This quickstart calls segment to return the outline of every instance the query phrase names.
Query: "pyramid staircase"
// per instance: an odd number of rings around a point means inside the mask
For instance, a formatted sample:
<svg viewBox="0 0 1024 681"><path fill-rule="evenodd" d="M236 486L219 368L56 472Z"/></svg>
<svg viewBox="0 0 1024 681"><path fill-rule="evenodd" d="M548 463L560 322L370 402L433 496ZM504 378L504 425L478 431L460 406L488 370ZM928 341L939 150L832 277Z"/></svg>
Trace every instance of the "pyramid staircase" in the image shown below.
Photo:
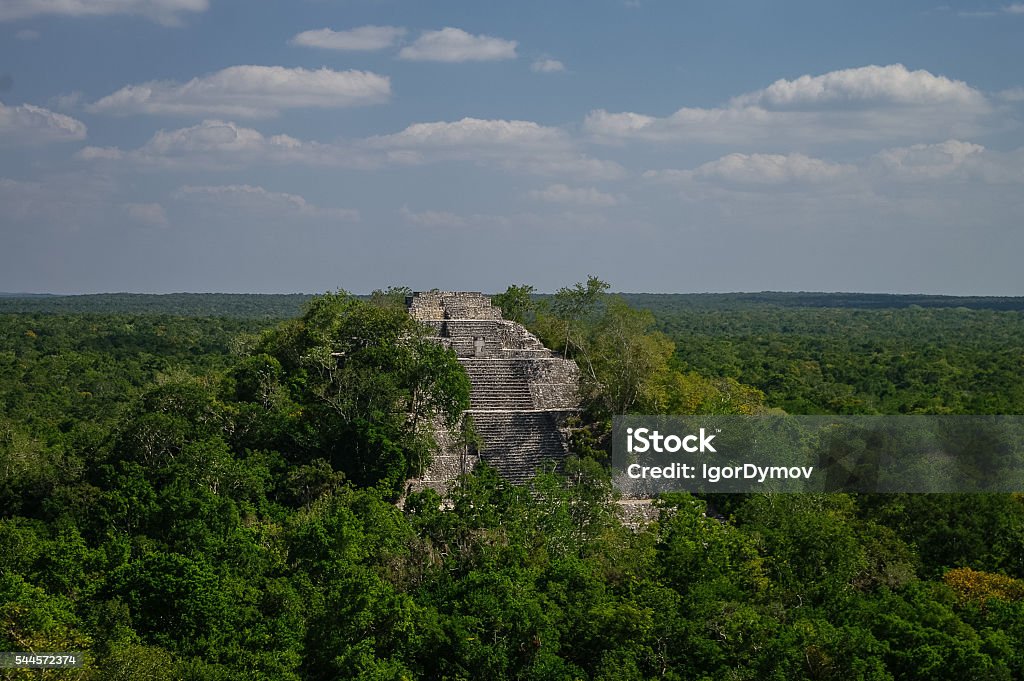
<svg viewBox="0 0 1024 681"><path fill-rule="evenodd" d="M477 452L466 453L450 433L438 433L439 449L431 466L422 478L413 482L412 489L432 487L441 491L461 472L471 468L477 460L484 460L508 480L517 483L527 482L541 467L560 467L568 452L567 432L563 423L578 409L578 370L575 364L554 354L523 326L503 319L488 297L478 293L432 291L413 294L406 301L409 312L413 317L434 329L436 340L454 351L467 372L471 384L470 409L463 415L470 417L481 442Z"/></svg>

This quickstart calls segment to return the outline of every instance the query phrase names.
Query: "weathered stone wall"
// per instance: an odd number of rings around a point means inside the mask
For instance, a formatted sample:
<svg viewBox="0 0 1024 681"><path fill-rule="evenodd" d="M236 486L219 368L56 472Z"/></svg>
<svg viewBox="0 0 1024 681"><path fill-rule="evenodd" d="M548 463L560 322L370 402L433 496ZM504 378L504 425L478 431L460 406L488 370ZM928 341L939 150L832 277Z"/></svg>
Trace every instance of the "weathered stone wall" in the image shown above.
<svg viewBox="0 0 1024 681"><path fill-rule="evenodd" d="M575 363L559 358L541 359L530 362L530 389L535 408L539 409L554 410L577 409L579 405L579 373Z"/></svg>
<svg viewBox="0 0 1024 681"><path fill-rule="evenodd" d="M501 319L500 311L492 306L489 297L477 292L449 292L432 291L416 293L412 296L408 297L406 301L410 314L417 319L422 320L455 319Z"/></svg>
<svg viewBox="0 0 1024 681"><path fill-rule="evenodd" d="M489 297L475 292L431 292L415 293L406 300L408 310L413 317L434 329L438 342L453 349L466 370L471 383L471 408L463 415L470 418L483 444L477 452L467 452L457 437L443 431L438 432L438 451L430 468L422 478L412 483L413 490L428 486L443 491L449 482L482 459L511 481L522 482L530 478L539 467L552 464L560 466L568 451L565 420L578 410L578 369L574 363L553 353L522 325L503 319L499 310L491 305Z"/></svg>
<svg viewBox="0 0 1024 681"><path fill-rule="evenodd" d="M416 491L428 487L444 492L449 482L464 474L472 471L479 461L479 456L474 453L466 451L465 447L460 444L457 433L451 433L442 428L438 428L434 430L437 443L437 450L433 455L431 465L421 478L412 482L412 486Z"/></svg>

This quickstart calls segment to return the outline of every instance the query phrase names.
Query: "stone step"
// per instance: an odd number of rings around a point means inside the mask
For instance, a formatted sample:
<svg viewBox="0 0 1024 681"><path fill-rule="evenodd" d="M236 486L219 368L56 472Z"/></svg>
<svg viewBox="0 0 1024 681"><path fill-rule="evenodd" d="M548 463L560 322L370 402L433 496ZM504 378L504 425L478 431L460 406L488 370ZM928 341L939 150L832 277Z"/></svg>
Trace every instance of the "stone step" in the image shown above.
<svg viewBox="0 0 1024 681"><path fill-rule="evenodd" d="M411 314L432 328L438 342L456 353L470 380L470 415L482 442L478 455L508 480L519 483L527 481L541 466L560 465L567 453L567 446L559 425L563 414L573 411L573 390L562 387L576 384L578 371L549 350L523 326L502 319L499 310L491 305L489 297L476 293L432 291L415 295L406 300ZM436 475L423 478L431 483L450 477L454 463L464 459L441 453L434 466ZM558 410L546 411L535 409L539 404L556 405Z"/></svg>
<svg viewBox="0 0 1024 681"><path fill-rule="evenodd" d="M532 396L528 393L511 394L491 393L486 394L472 393L470 397L472 409L529 409L533 408L533 403Z"/></svg>
<svg viewBox="0 0 1024 681"><path fill-rule="evenodd" d="M489 338L498 339L502 331L508 331L507 323L497 320L484 320L448 319L443 322L441 329L442 333L450 337L465 336L481 336Z"/></svg>
<svg viewBox="0 0 1024 681"><path fill-rule="evenodd" d="M568 453L553 413L547 412L504 412L485 413L473 412L474 427L484 443L479 455L506 478L514 482L524 482L534 475L537 469L547 464L561 462Z"/></svg>

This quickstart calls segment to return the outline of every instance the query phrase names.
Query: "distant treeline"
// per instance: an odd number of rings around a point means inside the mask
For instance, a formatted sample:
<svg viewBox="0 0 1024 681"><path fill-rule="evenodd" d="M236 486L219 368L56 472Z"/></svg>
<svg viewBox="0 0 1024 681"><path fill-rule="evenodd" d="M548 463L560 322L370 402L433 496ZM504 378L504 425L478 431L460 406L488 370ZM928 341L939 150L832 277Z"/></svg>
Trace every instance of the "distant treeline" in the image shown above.
<svg viewBox="0 0 1024 681"><path fill-rule="evenodd" d="M713 308L717 309L756 306L874 309L895 309L912 307L933 308L960 308L1011 311L1024 311L1024 297L975 296L971 297L910 294L799 292L775 292L768 291L753 293L673 293L667 294L645 293L627 293L621 295L632 305L651 310L656 314L688 308Z"/></svg>
<svg viewBox="0 0 1024 681"><path fill-rule="evenodd" d="M54 295L0 294L0 314L67 314L90 313L113 314L150 314L195 317L223 317L253 319L282 319L298 317L305 304L314 296L307 294L246 294L200 293L146 294L120 293L83 295Z"/></svg>
<svg viewBox="0 0 1024 681"><path fill-rule="evenodd" d="M0 314L24 313L102 313L157 314L191 316L213 316L255 319L279 319L292 318L301 314L303 307L313 296L309 294L251 294L195 293L151 294L116 293L78 295L60 295L0 293ZM755 306L772 306L798 308L898 309L911 307L934 308L960 308L1008 311L1024 311L1024 297L972 297L859 293L760 292L756 293L631 293L621 294L631 305L660 314L689 309L731 309ZM533 297L541 300L549 294L540 294Z"/></svg>
<svg viewBox="0 0 1024 681"><path fill-rule="evenodd" d="M763 391L769 404L795 414L837 413L850 414L955 413L970 414L1024 414L1024 383L1020 380L1024 351L1024 316L1021 312L956 308L859 309L761 306L705 308L679 307L654 311L658 327L676 343L676 356L684 369L706 376L728 377Z"/></svg>

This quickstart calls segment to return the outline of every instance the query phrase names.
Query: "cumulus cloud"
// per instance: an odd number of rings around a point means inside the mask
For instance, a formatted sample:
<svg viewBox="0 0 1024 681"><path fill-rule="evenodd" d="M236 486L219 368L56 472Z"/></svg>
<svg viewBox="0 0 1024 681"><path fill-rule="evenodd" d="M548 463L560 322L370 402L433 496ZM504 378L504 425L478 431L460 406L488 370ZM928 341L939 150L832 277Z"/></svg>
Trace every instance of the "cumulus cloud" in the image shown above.
<svg viewBox="0 0 1024 681"><path fill-rule="evenodd" d="M531 65L531 70L540 73L557 73L566 71L564 64L558 60L547 58L542 58L534 61Z"/></svg>
<svg viewBox="0 0 1024 681"><path fill-rule="evenodd" d="M872 262L870 253L892 256L891 262L882 269L899 268L902 261L925 264L929 259L920 260L920 243L950 244L950 263L957 262L957 254L982 240L991 239L976 255L989 262L982 253L995 244L998 253L1019 235L1013 228L1024 220L1024 149L999 153L959 139L936 143L894 147L842 164L824 159L797 159L796 154L773 158L769 155L730 155L690 168L644 172L652 186L637 189L647 193L644 205L656 205L659 197L670 196L686 206L679 211L692 226L692 234L715 240L716 233L733 231L738 238L752 237L762 245L743 256L756 261L758 250L776 253L797 252L820 239L839 239L819 253L837 249L847 255L826 268L854 266L856 261ZM824 166L834 171L825 175L806 173L799 169ZM729 248L729 239L718 239L719 248ZM803 265L795 259L790 265L797 270ZM776 238L788 241L789 245L781 248ZM715 225L706 230L696 225Z"/></svg>
<svg viewBox="0 0 1024 681"><path fill-rule="evenodd" d="M615 196L600 191L592 187L584 188L575 188L562 184L554 184L540 190L531 190L528 194L532 199L549 203L566 204L594 207L610 207L618 204L618 200Z"/></svg>
<svg viewBox="0 0 1024 681"><path fill-rule="evenodd" d="M49 103L59 109L74 109L80 104L84 96L81 91L73 91L65 94L58 95L50 99Z"/></svg>
<svg viewBox="0 0 1024 681"><path fill-rule="evenodd" d="M473 35L457 28L447 27L440 30L423 32L414 42L400 50L399 57L406 60L419 61L459 62L472 61L490 61L516 58L517 41L509 40L486 35Z"/></svg>
<svg viewBox="0 0 1024 681"><path fill-rule="evenodd" d="M169 159L200 155L249 156L256 161L296 152L308 151L312 144L286 135L265 136L257 130L241 126L235 123L213 119L203 121L197 125L171 130L161 130L154 134L138 152L145 158Z"/></svg>
<svg viewBox="0 0 1024 681"><path fill-rule="evenodd" d="M452 212L446 211L434 211L430 210L422 211L412 211L407 206L403 206L399 212L405 221L411 224L427 227L463 227L467 226L468 222L466 218Z"/></svg>
<svg viewBox="0 0 1024 681"><path fill-rule="evenodd" d="M691 169L649 170L642 175L646 179L680 188L692 195L700 195L701 188L721 188L725 193L714 196L733 196L729 192L799 192L826 197L841 191L848 196L898 193L913 184L935 196L943 196L954 187L1024 184L1024 149L1008 152L997 152L973 143L952 139L939 143L887 148L856 163L842 164L798 154L730 154Z"/></svg>
<svg viewBox="0 0 1024 681"><path fill-rule="evenodd" d="M872 66L834 71L818 76L805 75L793 80L779 79L765 89L734 98L730 107L761 106L767 109L801 109L850 103L861 104L879 103L916 105L923 104L985 106L983 95L963 82L932 74L925 70L910 71L900 64L885 66Z"/></svg>
<svg viewBox="0 0 1024 681"><path fill-rule="evenodd" d="M302 140L286 135L265 135L257 130L228 121L210 119L186 128L158 131L142 147L126 151L116 147L85 147L76 154L78 158L88 161L130 162L161 167L202 167L210 169L225 169L267 163L294 164L359 168L379 168L388 161L388 155L359 149L354 144L330 143Z"/></svg>
<svg viewBox="0 0 1024 681"><path fill-rule="evenodd" d="M1001 99L1010 102L1020 102L1024 101L1024 87L1013 87L1015 88L1009 88L1001 91L996 95Z"/></svg>
<svg viewBox="0 0 1024 681"><path fill-rule="evenodd" d="M448 211L424 211L414 212L405 207L398 212L410 224L426 227L447 228L493 228L523 230L529 230L533 233L542 233L549 234L554 230L569 229L574 230L608 226L612 223L604 213L593 211L592 207L566 206L560 209L514 212L507 214L485 214L477 213L465 215ZM622 222L616 222L616 226L622 226Z"/></svg>
<svg viewBox="0 0 1024 681"><path fill-rule="evenodd" d="M876 155L876 160L891 174L911 178L936 178L948 176L963 166L970 158L982 155L986 148L980 145L956 140L949 140L939 144L919 144L908 147L903 147L884 150Z"/></svg>
<svg viewBox="0 0 1024 681"><path fill-rule="evenodd" d="M9 178L0 178L0 205L4 222L33 224L50 235L67 233L100 221L124 217L115 207L124 199L117 197L123 186L101 172L79 172L44 174L32 180L17 180Z"/></svg>
<svg viewBox="0 0 1024 681"><path fill-rule="evenodd" d="M179 25L183 14L205 12L209 6L208 0L4 0L0 5L0 21L9 21L28 18L41 15L58 15L75 17L123 14L141 15L166 25Z"/></svg>
<svg viewBox="0 0 1024 681"><path fill-rule="evenodd" d="M948 140L938 144L920 144L883 150L874 156L864 172L887 181L912 182L922 184L953 183L968 183L992 185L1024 184L1024 148L1006 152L996 151L977 144L956 140Z"/></svg>
<svg viewBox="0 0 1024 681"><path fill-rule="evenodd" d="M384 49L392 46L407 32L405 28L390 26L382 26L369 25L343 31L334 31L328 28L304 31L294 36L290 42L295 45L317 48L346 51L370 51Z"/></svg>
<svg viewBox="0 0 1024 681"><path fill-rule="evenodd" d="M364 169L398 165L419 165L448 161L472 162L511 171L547 176L568 176L590 179L618 179L625 175L624 169L614 162L591 158L576 150L574 143L563 131L528 121L483 120L467 118L459 121L414 124L394 134L327 143L299 139L286 135L265 135L257 130L226 121L211 119L190 127L159 131L139 148L127 151L116 147L86 147L77 153L78 159L96 162L129 162L162 167L200 167L222 169L266 163L296 164Z"/></svg>
<svg viewBox="0 0 1024 681"><path fill-rule="evenodd" d="M830 182L854 172L853 166L838 164L796 153L786 155L770 154L751 154L733 153L699 166L692 170L649 171L644 177L677 180L710 180L741 184L777 185L789 183L817 183Z"/></svg>
<svg viewBox="0 0 1024 681"><path fill-rule="evenodd" d="M162 227L167 226L168 220L165 212L162 206L158 203L126 203L121 206L124 213L133 221L145 226L156 227Z"/></svg>
<svg viewBox="0 0 1024 681"><path fill-rule="evenodd" d="M368 138L359 143L359 148L387 152L387 162L415 165L443 161L465 161L512 171L545 176L566 176L592 180L622 179L627 172L615 162L589 157L578 150L575 142L561 129L541 125L533 121L466 118L456 121L444 121L413 124L396 133Z"/></svg>
<svg viewBox="0 0 1024 681"><path fill-rule="evenodd" d="M1024 15L1024 3L1014 3L1009 5L1003 6L995 10L967 10L958 12L958 16L977 18L989 18L1007 14L1014 15Z"/></svg>
<svg viewBox="0 0 1024 681"><path fill-rule="evenodd" d="M87 107L90 112L118 115L147 114L196 115L210 114L252 118L277 116L282 110L298 108L338 108L374 104L386 101L390 95L390 82L388 77L365 71L336 71L325 68L313 70L275 66L239 65L181 83L169 81L153 81L136 85L129 85Z"/></svg>
<svg viewBox="0 0 1024 681"><path fill-rule="evenodd" d="M593 158L585 155L568 153L564 155L549 153L507 160L502 165L507 168L532 174L553 177L571 177L587 180L619 180L625 178L628 173L621 165L613 161Z"/></svg>
<svg viewBox="0 0 1024 681"><path fill-rule="evenodd" d="M404 221L412 225L429 228L485 228L508 227L514 222L510 217L502 215L474 213L465 215L449 211L439 210L429 210L415 211L404 205L398 212Z"/></svg>
<svg viewBox="0 0 1024 681"><path fill-rule="evenodd" d="M123 151L116 147L101 147L87 146L78 151L75 155L76 157L87 161L110 160L118 160L123 159L126 155Z"/></svg>
<svg viewBox="0 0 1024 681"><path fill-rule="evenodd" d="M87 130L83 123L69 116L51 111L47 109L29 104L9 107L0 102L0 142L11 144L34 144L67 141L77 141L85 139Z"/></svg>
<svg viewBox="0 0 1024 681"><path fill-rule="evenodd" d="M564 135L559 129L542 126L533 121L480 119L466 117L458 121L421 123L412 124L399 133L371 138L375 145L384 147L401 146L428 147L486 146L505 147L511 145L537 146L563 143Z"/></svg>
<svg viewBox="0 0 1024 681"><path fill-rule="evenodd" d="M625 175L625 170L617 163L588 157L577 150L575 144L564 131L529 121L464 118L458 121L422 123L414 124L397 133L369 138L366 142L367 146L399 153L411 163L441 160L456 160L471 161L539 175L574 175L587 179L619 179Z"/></svg>
<svg viewBox="0 0 1024 681"><path fill-rule="evenodd" d="M635 139L663 142L744 143L764 142L783 143L796 141L820 143L896 139L907 137L968 136L986 129L995 110L982 93L963 82L932 74L924 70L910 71L902 65L870 66L787 80L780 80L761 90L735 97L724 106L716 108L683 108L664 118L632 112L613 113L603 110L591 111L583 126L598 141L612 142Z"/></svg>
<svg viewBox="0 0 1024 681"><path fill-rule="evenodd" d="M262 186L242 185L193 186L189 185L181 187L174 195L175 199L196 203L201 203L233 210L241 210L265 215L270 211L281 214L330 219L349 222L360 221L359 211L351 209L323 208L310 203L303 196L287 193L269 191Z"/></svg>
<svg viewBox="0 0 1024 681"><path fill-rule="evenodd" d="M243 151L277 147L286 149L295 147L301 144L298 140L285 135L266 137L257 130L240 126L232 122L225 122L217 120L206 120L197 125L168 131L160 130L149 140L143 148L146 152L156 155L181 154L192 152L221 151Z"/></svg>

